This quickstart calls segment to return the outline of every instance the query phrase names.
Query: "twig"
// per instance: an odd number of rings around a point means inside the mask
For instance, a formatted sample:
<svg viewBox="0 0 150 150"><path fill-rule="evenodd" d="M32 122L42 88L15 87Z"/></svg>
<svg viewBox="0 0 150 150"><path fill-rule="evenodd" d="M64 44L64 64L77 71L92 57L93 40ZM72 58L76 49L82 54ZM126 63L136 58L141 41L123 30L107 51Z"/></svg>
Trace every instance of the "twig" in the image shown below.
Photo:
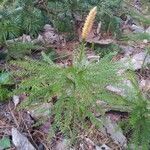
<svg viewBox="0 0 150 150"><path fill-rule="evenodd" d="M38 147L36 143L35 143L29 130L21 114L21 118L23 122L23 124L24 124L27 131L29 135L31 140L36 148L37 150L38 148Z"/></svg>
<svg viewBox="0 0 150 150"><path fill-rule="evenodd" d="M19 128L19 125L17 120L12 110L11 111L10 103L9 101L8 107L13 119L14 119L15 125L16 123L17 128Z"/></svg>

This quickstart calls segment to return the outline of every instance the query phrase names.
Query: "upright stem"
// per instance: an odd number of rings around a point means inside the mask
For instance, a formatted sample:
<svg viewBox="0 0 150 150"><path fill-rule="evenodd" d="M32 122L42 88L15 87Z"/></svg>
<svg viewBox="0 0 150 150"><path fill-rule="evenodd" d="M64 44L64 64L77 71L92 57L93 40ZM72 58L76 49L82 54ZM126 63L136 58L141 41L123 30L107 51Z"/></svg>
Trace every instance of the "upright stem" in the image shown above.
<svg viewBox="0 0 150 150"><path fill-rule="evenodd" d="M82 61L85 57L85 41L82 41L81 46L79 49L79 58L78 62L82 64Z"/></svg>

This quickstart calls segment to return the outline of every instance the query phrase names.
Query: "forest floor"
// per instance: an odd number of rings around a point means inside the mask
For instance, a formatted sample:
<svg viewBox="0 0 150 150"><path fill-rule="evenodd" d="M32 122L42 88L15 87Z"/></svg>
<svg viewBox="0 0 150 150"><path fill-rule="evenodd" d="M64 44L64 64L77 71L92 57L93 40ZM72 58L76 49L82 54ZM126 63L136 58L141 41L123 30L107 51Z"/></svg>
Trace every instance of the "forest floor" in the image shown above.
<svg viewBox="0 0 150 150"><path fill-rule="evenodd" d="M0 138L6 136L5 143L5 149L16 150L14 143L23 147L26 147L26 144L32 150L36 149L41 150L46 150L50 149L55 150L63 150L68 149L69 140L65 139L62 134L58 132L53 140L49 144L49 136L48 131L51 126L52 118L38 124L40 119L49 113L47 112L43 113L42 108L48 107L50 110L50 106L43 104L41 107L41 113L36 108L31 110L25 109L19 111L18 106L26 97L25 93L21 95L14 96L11 100L5 103L0 103ZM96 28L91 31L89 38L87 40L87 44L88 48L87 53L87 57L89 61L98 60L100 51L97 53L92 45L100 47L100 50L104 48L107 50L113 45L118 46L112 49L118 53L112 60L117 61L123 62L128 64L127 60L130 59L133 64L133 68L138 78L138 82L141 90L150 98L150 69L148 65L150 62L150 57L145 50L146 47L150 45L150 41L146 40L138 41L130 41L126 42L114 39L111 35L107 33L99 34L101 31L95 35ZM86 133L82 133L80 140L74 149L87 150L120 150L125 148L130 138L130 132L126 133L119 128L118 123L120 121L125 120L129 117L128 111L124 108L117 108L114 106L105 106L108 104L102 104L107 109L106 114L106 122L101 129L98 130L94 128L94 126L90 125L91 132ZM37 43L41 42L41 43L45 44L44 42L46 41L47 46L55 50L55 54L54 60L58 65L63 66L68 66L72 64L72 57L73 51L76 47L79 44L80 40L67 41L62 34L58 34L50 25L45 25L43 32L37 39L31 40L28 35L24 35L16 40L23 41L30 41ZM30 58L37 59L41 59L41 49L32 51ZM131 26L127 25L124 31L126 35L134 32L141 32L138 28L131 30ZM109 87L109 91L110 90L116 93L120 92L117 88ZM5 68L6 64L1 60L0 65L1 68ZM150 34L150 27L146 29L146 32ZM78 31L78 39L80 39L80 27ZM0 150L2 141L0 139ZM0 48L1 53L4 48ZM20 148L21 150L25 150L25 148ZM53 33L55 36L52 37Z"/></svg>

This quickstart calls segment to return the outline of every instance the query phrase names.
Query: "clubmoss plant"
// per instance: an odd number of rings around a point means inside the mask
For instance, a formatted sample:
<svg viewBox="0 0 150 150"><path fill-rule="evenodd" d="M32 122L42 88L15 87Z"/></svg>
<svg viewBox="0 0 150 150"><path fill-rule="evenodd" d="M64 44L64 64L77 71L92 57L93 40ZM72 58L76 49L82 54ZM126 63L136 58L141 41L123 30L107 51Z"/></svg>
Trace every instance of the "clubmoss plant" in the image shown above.
<svg viewBox="0 0 150 150"><path fill-rule="evenodd" d="M111 54L101 59L96 63L89 63L86 57L86 47L84 41L88 34L91 28L94 21L94 17L90 15L92 14L96 15L96 7L93 8L87 18L85 25L83 30L84 34L82 34L83 41L74 52L72 65L65 67L61 67L53 63L43 52L44 61L39 61L28 59L24 61L12 61L12 65L18 66L19 69L17 71L13 71L15 77L20 77L23 79L16 90L12 94L17 94L26 93L28 96L27 100L21 105L28 107L31 107L38 104L40 110L40 104L49 102L53 104L51 114L54 118L53 125L54 133L59 130L66 136L70 138L75 137L81 134L81 130L88 131L89 123L93 124L96 126L101 124L94 115L93 108L98 110L102 112L102 108L99 106L97 106L97 99L100 94L103 99L103 92L107 93L106 86L110 84L115 84L119 81L119 77L117 73L120 67L118 63L112 61L112 54ZM51 116L47 116L48 119Z"/></svg>
<svg viewBox="0 0 150 150"><path fill-rule="evenodd" d="M133 87L132 91L128 92L128 96L125 97L126 101L125 103L131 110L129 117L128 124L126 127L128 128L127 131L128 133L129 131L132 133L131 135L130 143L136 147L133 149L137 149L148 150L150 145L150 124L150 103L148 98L144 94L139 87L139 85L135 75L132 71L128 71L127 74L127 76L131 83Z"/></svg>

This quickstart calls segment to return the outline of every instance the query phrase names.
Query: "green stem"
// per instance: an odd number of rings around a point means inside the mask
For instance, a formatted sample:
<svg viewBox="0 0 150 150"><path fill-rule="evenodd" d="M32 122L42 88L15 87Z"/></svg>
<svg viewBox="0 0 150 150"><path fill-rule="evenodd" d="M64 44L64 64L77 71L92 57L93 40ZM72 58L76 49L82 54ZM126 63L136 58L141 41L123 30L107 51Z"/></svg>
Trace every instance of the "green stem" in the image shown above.
<svg viewBox="0 0 150 150"><path fill-rule="evenodd" d="M147 58L149 54L148 50L143 61L141 69L141 73L142 73L144 69L144 65Z"/></svg>

